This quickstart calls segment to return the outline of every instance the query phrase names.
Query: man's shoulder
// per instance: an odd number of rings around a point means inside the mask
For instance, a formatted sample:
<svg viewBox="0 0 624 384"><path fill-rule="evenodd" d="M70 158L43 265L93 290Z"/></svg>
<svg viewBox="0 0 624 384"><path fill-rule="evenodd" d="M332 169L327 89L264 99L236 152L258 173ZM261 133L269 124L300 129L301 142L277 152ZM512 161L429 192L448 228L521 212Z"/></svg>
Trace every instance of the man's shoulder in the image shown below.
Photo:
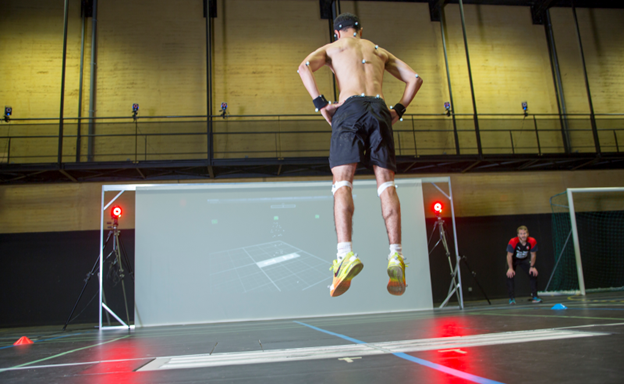
<svg viewBox="0 0 624 384"><path fill-rule="evenodd" d="M528 237L527 241L531 246L531 248L534 248L535 247L537 243L536 239L532 237Z"/></svg>
<svg viewBox="0 0 624 384"><path fill-rule="evenodd" d="M515 237L511 239L508 244L512 246L513 247L515 247L519 242L519 238L517 237Z"/></svg>

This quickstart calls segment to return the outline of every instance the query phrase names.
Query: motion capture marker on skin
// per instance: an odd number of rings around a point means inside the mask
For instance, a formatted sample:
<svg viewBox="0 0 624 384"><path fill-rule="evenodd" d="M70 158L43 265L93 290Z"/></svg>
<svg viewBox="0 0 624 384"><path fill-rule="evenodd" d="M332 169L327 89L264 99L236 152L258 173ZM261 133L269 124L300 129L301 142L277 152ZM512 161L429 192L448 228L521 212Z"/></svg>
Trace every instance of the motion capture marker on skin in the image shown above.
<svg viewBox="0 0 624 384"><path fill-rule="evenodd" d="M375 49L377 50L378 49L378 45L375 45Z"/></svg>
<svg viewBox="0 0 624 384"><path fill-rule="evenodd" d="M309 66L310 65L309 60L307 63L306 61L306 66Z"/></svg>
<svg viewBox="0 0 624 384"><path fill-rule="evenodd" d="M359 25L358 24L358 22L355 22L355 26Z"/></svg>
<svg viewBox="0 0 624 384"><path fill-rule="evenodd" d="M378 94L377 93L376 98L380 98L380 95Z"/></svg>
<svg viewBox="0 0 624 384"><path fill-rule="evenodd" d="M366 61L364 58L362 61L362 64L365 64L366 62Z"/></svg>
<svg viewBox="0 0 624 384"><path fill-rule="evenodd" d="M353 36L356 37L357 33L358 32L354 32Z"/></svg>
<svg viewBox="0 0 624 384"><path fill-rule="evenodd" d="M393 106L388 107L391 109L393 109Z"/></svg>
<svg viewBox="0 0 624 384"><path fill-rule="evenodd" d="M415 74L415 77L418 78L420 76L417 74Z"/></svg>
<svg viewBox="0 0 624 384"><path fill-rule="evenodd" d="M299 73L299 70L297 70L297 73Z"/></svg>
<svg viewBox="0 0 624 384"><path fill-rule="evenodd" d="M365 93L362 93L361 95L362 97L365 96Z"/></svg>

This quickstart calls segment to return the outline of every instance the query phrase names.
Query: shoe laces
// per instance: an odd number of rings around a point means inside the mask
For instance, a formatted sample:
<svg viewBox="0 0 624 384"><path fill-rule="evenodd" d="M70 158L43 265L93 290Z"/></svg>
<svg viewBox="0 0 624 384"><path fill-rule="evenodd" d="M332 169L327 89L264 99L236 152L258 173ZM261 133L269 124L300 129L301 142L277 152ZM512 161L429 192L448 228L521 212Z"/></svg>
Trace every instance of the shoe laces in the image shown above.
<svg viewBox="0 0 624 384"><path fill-rule="evenodd" d="M403 255L399 255L397 252L392 252L394 253L390 253L387 258L389 261L393 259L394 258L399 262L401 262L402 261L406 268L407 266L408 268L408 263L406 263L406 259ZM395 256L396 254L396 258Z"/></svg>
<svg viewBox="0 0 624 384"><path fill-rule="evenodd" d="M358 258L358 255L352 252L348 252L341 260L335 259L329 269L330 270L334 271L336 273L340 267L343 261L347 260L348 261L353 257Z"/></svg>

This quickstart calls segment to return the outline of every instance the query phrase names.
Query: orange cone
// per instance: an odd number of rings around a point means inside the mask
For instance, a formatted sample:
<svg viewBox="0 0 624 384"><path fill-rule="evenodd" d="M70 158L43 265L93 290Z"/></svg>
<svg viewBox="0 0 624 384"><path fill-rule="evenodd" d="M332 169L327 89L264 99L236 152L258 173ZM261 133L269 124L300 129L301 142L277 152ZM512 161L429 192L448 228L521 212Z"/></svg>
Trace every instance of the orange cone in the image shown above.
<svg viewBox="0 0 624 384"><path fill-rule="evenodd" d="M25 336L22 337L16 341L13 345L20 345L33 344L34 342L27 337Z"/></svg>

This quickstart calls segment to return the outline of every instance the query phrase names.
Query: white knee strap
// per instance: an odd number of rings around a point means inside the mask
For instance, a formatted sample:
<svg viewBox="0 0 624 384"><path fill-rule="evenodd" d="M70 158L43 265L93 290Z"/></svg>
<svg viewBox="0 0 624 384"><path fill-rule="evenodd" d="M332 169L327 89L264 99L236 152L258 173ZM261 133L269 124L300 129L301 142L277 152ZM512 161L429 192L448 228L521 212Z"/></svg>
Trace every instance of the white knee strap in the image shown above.
<svg viewBox="0 0 624 384"><path fill-rule="evenodd" d="M378 195L380 197L384 190L390 187L394 187L396 188L394 181L388 181L390 182L386 182L379 186L378 191L377 189Z"/></svg>
<svg viewBox="0 0 624 384"><path fill-rule="evenodd" d="M332 185L332 194L335 195L336 191L340 188L346 186L350 187L352 191L353 187L353 184L348 181L340 181L335 184Z"/></svg>

